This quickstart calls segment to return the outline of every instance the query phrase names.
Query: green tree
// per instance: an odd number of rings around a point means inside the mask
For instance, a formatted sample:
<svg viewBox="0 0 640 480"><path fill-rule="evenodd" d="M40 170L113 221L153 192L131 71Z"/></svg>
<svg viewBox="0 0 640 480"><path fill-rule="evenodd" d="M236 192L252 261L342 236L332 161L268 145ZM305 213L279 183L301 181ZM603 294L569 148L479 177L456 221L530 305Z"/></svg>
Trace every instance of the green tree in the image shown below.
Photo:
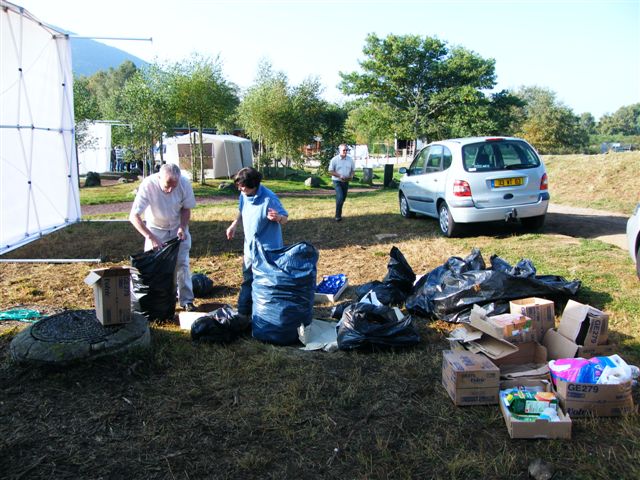
<svg viewBox="0 0 640 480"><path fill-rule="evenodd" d="M320 98L321 86L318 80L314 78L307 79L297 86L290 86L286 75L282 72L275 72L268 62L263 61L259 67L256 81L246 92L238 110L238 121L250 137L259 142L259 158L262 163L265 156L284 160L285 167L289 167L293 160L299 167L304 160L300 150L313 136L321 133L323 124L329 126L327 112L327 104Z"/></svg>
<svg viewBox="0 0 640 480"><path fill-rule="evenodd" d="M523 109L524 119L517 134L532 143L543 154L556 153L568 153L580 151L588 144L588 134L581 126L579 119L570 109L555 99L555 93L548 89L537 87L521 87L516 93L525 103Z"/></svg>
<svg viewBox="0 0 640 480"><path fill-rule="evenodd" d="M96 97L91 93L88 87L89 79L83 76L74 79L73 87L74 99L74 116L76 127L76 143L79 149L83 150L90 147L92 140L87 133L87 124L100 118L100 111Z"/></svg>
<svg viewBox="0 0 640 480"><path fill-rule="evenodd" d="M439 137L447 136L452 116L460 122L460 109L475 115L478 104L488 106L482 90L492 88L495 84L495 60L485 59L474 53L461 47L448 48L446 43L436 38L413 35L400 36L390 35L383 39L373 34L368 34L363 51L365 59L359 63L363 72L341 73L340 88L344 94L357 96L376 108L387 108L393 122L387 135L408 139Z"/></svg>
<svg viewBox="0 0 640 480"><path fill-rule="evenodd" d="M236 86L226 80L223 75L222 66L218 58L214 59L193 54L190 59L175 65L173 71L173 81L175 92L172 101L179 120L186 122L188 126L197 128L199 135L199 163L200 183L205 184L203 132L204 128L224 126L233 114L239 102L236 91ZM195 165L194 164L193 179L197 178Z"/></svg>
<svg viewBox="0 0 640 480"><path fill-rule="evenodd" d="M153 162L153 147L157 141L162 142L162 134L170 128L175 123L175 112L171 101L174 95L170 75L159 64L152 64L143 70L137 71L125 84L119 96L121 103L119 114L125 122L131 126L130 132L134 145L144 152L143 173L146 174L147 161Z"/></svg>
<svg viewBox="0 0 640 480"><path fill-rule="evenodd" d="M627 106L623 106L611 115L604 115L600 120L598 127L599 132L606 135L640 135L640 103Z"/></svg>
<svg viewBox="0 0 640 480"><path fill-rule="evenodd" d="M585 112L580 115L579 120L580 125L583 130L590 135L595 134L596 132L596 123L595 119L591 113Z"/></svg>

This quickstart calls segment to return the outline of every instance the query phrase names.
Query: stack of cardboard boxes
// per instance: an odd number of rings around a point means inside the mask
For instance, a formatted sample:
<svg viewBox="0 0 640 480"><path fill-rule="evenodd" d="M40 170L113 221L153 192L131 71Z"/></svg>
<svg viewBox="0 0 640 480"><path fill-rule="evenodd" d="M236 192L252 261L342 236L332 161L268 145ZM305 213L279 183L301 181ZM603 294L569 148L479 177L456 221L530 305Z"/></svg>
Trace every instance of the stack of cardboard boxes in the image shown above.
<svg viewBox="0 0 640 480"><path fill-rule="evenodd" d="M635 412L631 391L631 381L619 385L581 384L560 381L555 386L550 383L548 360L563 358L603 356L614 353L614 346L608 343L608 315L595 308L572 301L568 302L557 329L555 329L555 314L553 301L533 297L511 301L509 314L490 316L482 307L474 306L470 314L469 321L453 331L449 339L451 350L443 351L442 384L456 405L482 405L499 403L511 438L571 438L571 416L612 416ZM534 387L540 391L554 391L560 403L557 421L541 419L533 422L515 420L499 399L500 390L517 386Z"/></svg>

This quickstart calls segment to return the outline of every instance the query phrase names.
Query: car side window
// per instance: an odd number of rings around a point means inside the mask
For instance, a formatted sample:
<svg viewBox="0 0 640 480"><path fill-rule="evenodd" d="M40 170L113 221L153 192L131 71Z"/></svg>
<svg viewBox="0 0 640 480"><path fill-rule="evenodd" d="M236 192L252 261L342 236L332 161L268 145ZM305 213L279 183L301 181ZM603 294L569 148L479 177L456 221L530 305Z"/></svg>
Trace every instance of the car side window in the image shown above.
<svg viewBox="0 0 640 480"><path fill-rule="evenodd" d="M426 161L428 156L428 152L429 148L428 147L419 152L419 153L414 160L411 165L409 169L409 175L415 175L424 173L424 169Z"/></svg>
<svg viewBox="0 0 640 480"><path fill-rule="evenodd" d="M425 172L436 172L441 170L442 161L443 153L443 146L439 145L434 145L429 148L429 153L426 166Z"/></svg>
<svg viewBox="0 0 640 480"><path fill-rule="evenodd" d="M442 168L443 170L447 170L451 165L452 161L452 154L450 150L446 147L443 147L443 164Z"/></svg>

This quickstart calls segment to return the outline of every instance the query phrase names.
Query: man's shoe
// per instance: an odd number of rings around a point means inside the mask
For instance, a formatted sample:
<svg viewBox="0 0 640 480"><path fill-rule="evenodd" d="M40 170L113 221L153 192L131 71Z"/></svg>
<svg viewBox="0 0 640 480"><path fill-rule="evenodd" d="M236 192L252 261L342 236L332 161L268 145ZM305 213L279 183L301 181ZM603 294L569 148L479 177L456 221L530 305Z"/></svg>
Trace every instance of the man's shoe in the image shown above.
<svg viewBox="0 0 640 480"><path fill-rule="evenodd" d="M340 217L335 217L335 219L333 219L337 222L339 222L343 219Z"/></svg>
<svg viewBox="0 0 640 480"><path fill-rule="evenodd" d="M186 312L192 312L197 311L197 307L192 303L190 302L186 304L183 307Z"/></svg>

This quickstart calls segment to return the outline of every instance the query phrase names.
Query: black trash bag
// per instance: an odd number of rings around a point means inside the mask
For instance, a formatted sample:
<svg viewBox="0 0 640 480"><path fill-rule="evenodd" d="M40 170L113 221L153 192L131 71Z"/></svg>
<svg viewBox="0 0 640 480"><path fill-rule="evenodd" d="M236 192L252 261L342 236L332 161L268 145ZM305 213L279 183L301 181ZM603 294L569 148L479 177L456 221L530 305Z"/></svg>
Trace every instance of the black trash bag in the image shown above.
<svg viewBox="0 0 640 480"><path fill-rule="evenodd" d="M332 308L331 314L331 318L333 318L339 320L341 319L345 308L353 304L358 303L351 300L350 300L339 303Z"/></svg>
<svg viewBox="0 0 640 480"><path fill-rule="evenodd" d="M318 252L314 246L306 242L302 242L275 250L267 250L258 242L254 242L252 246L253 256L252 269L253 273L252 294L253 307L252 318L252 334L254 338L267 342L282 345L290 345L298 342L298 326L310 324L312 320L316 283Z"/></svg>
<svg viewBox="0 0 640 480"><path fill-rule="evenodd" d="M362 302L350 305L344 311L341 319L337 326L337 340L338 348L342 350L350 350L373 346L384 347L405 347L414 345L420 342L420 337L413 324L411 316L406 316L399 321L393 308L383 305L379 306Z"/></svg>
<svg viewBox="0 0 640 480"><path fill-rule="evenodd" d="M150 321L168 321L173 320L175 313L176 295L177 291L175 277L175 271L180 241L177 237L164 244L160 250L151 250L130 256L132 266L136 270L132 270L132 308L134 312L142 314Z"/></svg>
<svg viewBox="0 0 640 480"><path fill-rule="evenodd" d="M381 303L388 306L398 305L402 305L407 297L407 293L403 291L395 285L390 283L386 283L375 280L364 284L356 288L355 291L358 301L359 301L372 290L375 293L378 300Z"/></svg>
<svg viewBox="0 0 640 480"><path fill-rule="evenodd" d="M403 292L410 293L417 276L399 249L395 246L393 246L390 252L390 259L387 266L388 270L387 275L383 278L383 283L387 284L391 284L395 286Z"/></svg>
<svg viewBox="0 0 640 480"><path fill-rule="evenodd" d="M407 299L405 305L409 312L428 318L435 318L455 323L466 318L473 305L483 306L489 303L507 303L511 300L535 296L552 299L556 301L565 299L576 294L581 285L579 280L568 281L562 277L551 275L535 275L535 268L530 260L522 260L514 267L495 255L491 257L491 267L487 269L472 269L480 264L480 253L475 248L471 255L462 261L456 257L452 257L444 264L423 277L415 286L412 294Z"/></svg>
<svg viewBox="0 0 640 480"><path fill-rule="evenodd" d="M193 341L219 343L229 343L235 340L244 333L249 331L251 323L250 318L239 316L237 312L228 304L223 307L219 308L212 312L195 320L191 327L191 337Z"/></svg>
<svg viewBox="0 0 640 480"><path fill-rule="evenodd" d="M359 301L370 291L374 291L380 303L390 306L404 304L407 296L411 293L416 276L412 269L399 249L394 245L390 252L390 259L387 266L387 273L382 282L378 281L373 281L356 288L356 294Z"/></svg>
<svg viewBox="0 0 640 480"><path fill-rule="evenodd" d="M201 273L197 273L192 275L192 279L193 293L196 298L201 298L208 297L213 291L213 281L206 275Z"/></svg>

